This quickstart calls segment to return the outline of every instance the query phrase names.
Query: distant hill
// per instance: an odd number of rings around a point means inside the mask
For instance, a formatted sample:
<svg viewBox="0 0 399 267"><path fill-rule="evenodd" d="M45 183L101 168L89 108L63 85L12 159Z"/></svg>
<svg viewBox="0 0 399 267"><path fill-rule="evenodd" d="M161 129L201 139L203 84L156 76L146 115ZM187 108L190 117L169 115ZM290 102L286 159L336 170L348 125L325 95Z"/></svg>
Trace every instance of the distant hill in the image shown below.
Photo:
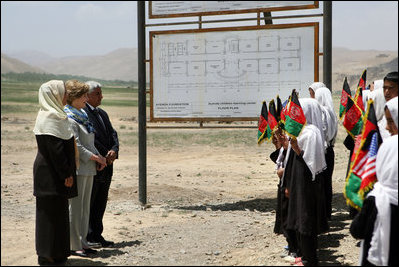
<svg viewBox="0 0 399 267"><path fill-rule="evenodd" d="M107 80L138 81L137 58L137 48L121 48L105 55L91 56L79 56L59 58L53 58L41 52L27 51L19 53L12 53L13 57L30 65L37 67L33 72L44 72L55 74L78 75L89 77L94 77L98 79ZM343 83L343 78L347 75L352 91L357 84L358 80L364 69L368 69L367 83L377 79L382 79L386 73L393 70L397 70L398 51L381 51L373 50L357 51L338 47L332 48L332 87L333 91L340 91ZM13 68L3 65L3 59L10 56L2 54L2 62L1 73L12 72L24 72L16 67ZM320 56L320 64L319 74L320 80L323 80L322 66L323 58ZM147 67L147 81L149 81L150 74L148 62ZM149 54L147 50L147 58L149 58Z"/></svg>
<svg viewBox="0 0 399 267"><path fill-rule="evenodd" d="M45 73L45 71L40 68L27 64L17 59L8 56L2 53L1 54L1 73L7 73L11 72L20 73L28 72L39 73Z"/></svg>
<svg viewBox="0 0 399 267"><path fill-rule="evenodd" d="M99 79L110 80L138 81L137 58L137 48L121 48L105 55L93 56L78 56L58 58L52 58L48 56L37 56L41 54L36 52L29 53L23 52L18 54L13 52L13 56L29 64L37 66L50 73L55 74L81 75L89 77L95 77ZM147 76L147 80L149 80L149 73Z"/></svg>

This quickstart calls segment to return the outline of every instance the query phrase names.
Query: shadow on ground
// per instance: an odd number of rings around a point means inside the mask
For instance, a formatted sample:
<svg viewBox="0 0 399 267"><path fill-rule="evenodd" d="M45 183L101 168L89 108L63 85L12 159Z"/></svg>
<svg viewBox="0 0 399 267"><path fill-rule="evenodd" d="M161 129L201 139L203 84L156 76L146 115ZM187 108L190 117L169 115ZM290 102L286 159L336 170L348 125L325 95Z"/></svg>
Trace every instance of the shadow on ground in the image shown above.
<svg viewBox="0 0 399 267"><path fill-rule="evenodd" d="M135 241L124 241L113 244L115 245L111 248L108 248L98 249L96 254L92 254L92 256L88 258L69 258L66 264L66 266L103 266L108 264L101 261L97 261L99 260L107 258L124 254L125 252L121 251L120 248L135 246L139 246L142 242L138 240L133 240Z"/></svg>
<svg viewBox="0 0 399 267"><path fill-rule="evenodd" d="M245 201L240 201L233 203L211 204L196 205L186 206L180 206L172 207L177 209L192 210L204 210L210 209L214 211L220 210L221 211L235 211L240 210L244 211L245 210L254 211L256 210L260 212L266 212L275 211L277 204L277 198L269 199L257 199L259 198Z"/></svg>

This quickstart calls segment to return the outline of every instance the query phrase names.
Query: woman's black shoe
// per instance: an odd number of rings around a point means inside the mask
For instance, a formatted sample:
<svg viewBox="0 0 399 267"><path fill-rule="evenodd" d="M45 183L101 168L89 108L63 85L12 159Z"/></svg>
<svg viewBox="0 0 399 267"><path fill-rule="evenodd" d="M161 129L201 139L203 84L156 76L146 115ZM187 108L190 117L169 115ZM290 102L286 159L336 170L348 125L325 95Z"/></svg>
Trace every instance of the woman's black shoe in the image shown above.
<svg viewBox="0 0 399 267"><path fill-rule="evenodd" d="M77 251L71 250L71 255L83 257L88 257L88 256L87 252L86 254L84 250L79 250Z"/></svg>
<svg viewBox="0 0 399 267"><path fill-rule="evenodd" d="M54 263L55 263L53 259L40 256L38 256L38 264L41 265L54 265Z"/></svg>

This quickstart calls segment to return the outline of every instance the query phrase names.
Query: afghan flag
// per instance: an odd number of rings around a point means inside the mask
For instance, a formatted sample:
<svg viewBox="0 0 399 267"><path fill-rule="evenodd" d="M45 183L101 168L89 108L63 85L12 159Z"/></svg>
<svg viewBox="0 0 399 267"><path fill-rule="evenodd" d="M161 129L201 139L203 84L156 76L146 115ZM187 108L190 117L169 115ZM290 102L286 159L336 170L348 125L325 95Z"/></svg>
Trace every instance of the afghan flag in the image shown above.
<svg viewBox="0 0 399 267"><path fill-rule="evenodd" d="M290 101L288 105L287 113L285 122L284 129L288 135L294 138L298 137L306 123L306 118L302 109L299 102L298 97L294 89L292 92Z"/></svg>
<svg viewBox="0 0 399 267"><path fill-rule="evenodd" d="M361 133L362 139L362 140L366 141L367 137L370 133L371 131L376 130L378 133L379 135L377 120L375 113L374 105L374 101L371 99L369 99L367 104L368 106L368 108L366 113L364 117L365 118L363 124Z"/></svg>
<svg viewBox="0 0 399 267"><path fill-rule="evenodd" d="M270 129L272 133L278 128L277 111L275 106L274 99L272 99L269 103L268 121L268 126Z"/></svg>
<svg viewBox="0 0 399 267"><path fill-rule="evenodd" d="M257 142L259 146L265 139L267 139L267 128L268 124L267 120L268 116L268 112L267 108L266 103L264 100L262 103L262 107L261 112L258 123L258 140Z"/></svg>
<svg viewBox="0 0 399 267"><path fill-rule="evenodd" d="M283 104L282 103L282 108L280 114L280 119L278 123L280 127L280 128L284 130L284 127L286 119L287 112L289 104L288 104L290 101L290 96L289 99L285 100Z"/></svg>
<svg viewBox="0 0 399 267"><path fill-rule="evenodd" d="M342 91L341 96L339 112L339 118L342 119L342 118L345 113L348 97L349 96L351 96L351 93L349 85L347 81L347 77L345 77Z"/></svg>
<svg viewBox="0 0 399 267"><path fill-rule="evenodd" d="M361 90L365 90L366 86L366 81L367 69L365 69L362 74L361 78L359 80L358 87L359 89L359 87L363 89Z"/></svg>
<svg viewBox="0 0 399 267"><path fill-rule="evenodd" d="M362 118L363 114L361 110L356 104L350 96L348 96L347 99L347 103L345 111L345 116L343 121L343 125L348 133L355 140L355 136L360 134L362 129L363 123Z"/></svg>
<svg viewBox="0 0 399 267"><path fill-rule="evenodd" d="M355 159L360 155L359 159L361 159L365 156L364 152L359 154L355 153L355 151L363 152L360 149L361 140L361 136L357 135L355 139L355 141L354 153L352 154L350 167L346 180L344 191L344 195L346 199L347 204L359 210L361 209L363 202L360 197L359 198L358 192L360 188L361 181L361 177L357 176L353 171L354 165L356 168Z"/></svg>
<svg viewBox="0 0 399 267"><path fill-rule="evenodd" d="M279 122L281 118L281 112L283 108L283 106L280 98L278 94L276 100L277 104L275 105L277 105L276 110L276 117L277 115L276 119L278 123Z"/></svg>
<svg viewBox="0 0 399 267"><path fill-rule="evenodd" d="M364 106L362 94L363 94L363 90L365 90L366 84L366 78L367 70L364 70L358 84L357 90L355 96L355 101L360 108L364 114L364 110L365 112Z"/></svg>

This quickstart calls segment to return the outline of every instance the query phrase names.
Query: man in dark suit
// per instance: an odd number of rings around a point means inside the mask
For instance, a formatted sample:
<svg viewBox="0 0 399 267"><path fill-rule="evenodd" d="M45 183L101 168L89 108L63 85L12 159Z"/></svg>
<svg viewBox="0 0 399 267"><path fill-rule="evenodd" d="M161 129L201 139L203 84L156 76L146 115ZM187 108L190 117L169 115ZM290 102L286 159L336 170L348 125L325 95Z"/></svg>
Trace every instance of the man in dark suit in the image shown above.
<svg viewBox="0 0 399 267"><path fill-rule="evenodd" d="M90 210L89 229L87 237L87 241L92 243L93 248L100 245L103 247L111 247L115 242L105 240L102 235L103 229L103 222L102 222L106 207L109 190L113 173L113 161L118 158L119 144L117 133L112 126L107 113L102 109L98 108L103 97L100 83L92 81L86 82L89 86L88 100L84 109L88 115L89 119L92 123L95 130L95 146L101 155L105 157L107 161L107 165L102 171L98 171L94 178L91 199Z"/></svg>

